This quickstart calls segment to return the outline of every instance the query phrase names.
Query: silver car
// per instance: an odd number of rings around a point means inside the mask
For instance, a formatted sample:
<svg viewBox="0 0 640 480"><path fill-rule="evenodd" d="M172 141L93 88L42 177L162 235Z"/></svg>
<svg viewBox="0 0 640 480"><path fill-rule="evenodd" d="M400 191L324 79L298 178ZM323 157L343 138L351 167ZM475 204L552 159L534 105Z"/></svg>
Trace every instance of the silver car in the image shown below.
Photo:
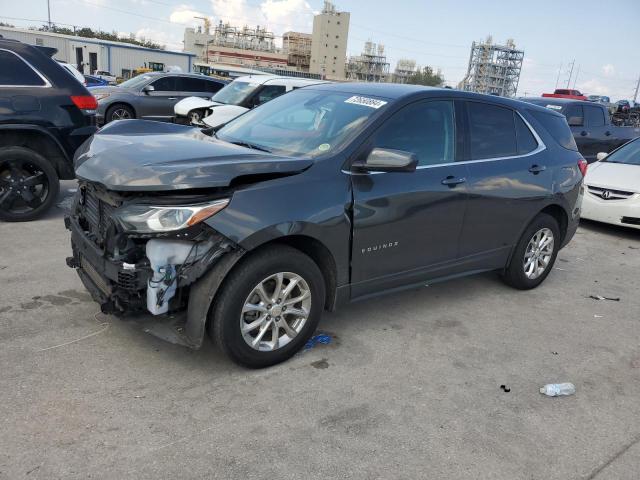
<svg viewBox="0 0 640 480"><path fill-rule="evenodd" d="M171 121L174 111L175 104L183 98L195 96L209 98L226 84L225 81L197 74L166 73L154 72L139 75L116 86L95 87L90 90L98 101L97 120L100 125L115 120L135 118L164 121Z"/></svg>

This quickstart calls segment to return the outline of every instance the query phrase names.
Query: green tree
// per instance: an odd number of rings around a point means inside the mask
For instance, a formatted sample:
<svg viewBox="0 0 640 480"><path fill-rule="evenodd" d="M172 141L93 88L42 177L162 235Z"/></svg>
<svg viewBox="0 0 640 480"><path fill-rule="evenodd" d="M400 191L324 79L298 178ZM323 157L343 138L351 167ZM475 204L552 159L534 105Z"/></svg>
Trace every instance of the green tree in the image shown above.
<svg viewBox="0 0 640 480"><path fill-rule="evenodd" d="M418 70L408 77L407 83L412 84L430 86L441 86L444 82L444 78L440 72L435 72L432 67L426 66Z"/></svg>

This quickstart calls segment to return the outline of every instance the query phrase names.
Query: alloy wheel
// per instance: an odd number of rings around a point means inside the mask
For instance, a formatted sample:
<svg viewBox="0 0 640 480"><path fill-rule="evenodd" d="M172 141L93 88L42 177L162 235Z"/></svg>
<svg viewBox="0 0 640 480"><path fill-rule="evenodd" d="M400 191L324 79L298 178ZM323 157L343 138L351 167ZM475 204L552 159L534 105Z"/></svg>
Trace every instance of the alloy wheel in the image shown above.
<svg viewBox="0 0 640 480"><path fill-rule="evenodd" d="M273 351L283 347L290 342L300 333L307 321L311 311L311 292L308 284L300 275L290 272L279 272L264 279L253 288L244 303L240 317L240 327L244 341L252 348L261 351Z"/></svg>
<svg viewBox="0 0 640 480"><path fill-rule="evenodd" d="M111 119L114 120L131 119L131 117L130 113L127 109L123 108L117 108L112 112Z"/></svg>
<svg viewBox="0 0 640 480"><path fill-rule="evenodd" d="M523 262L523 266L526 277L532 280L536 279L545 272L549 265L554 252L554 245L555 241L553 233L549 228L542 228L535 233L528 243L525 252Z"/></svg>
<svg viewBox="0 0 640 480"><path fill-rule="evenodd" d="M49 184L47 176L44 172L27 160L19 159L10 159L0 163L0 208L12 214L24 214L36 209L42 205L46 199L49 193Z"/></svg>

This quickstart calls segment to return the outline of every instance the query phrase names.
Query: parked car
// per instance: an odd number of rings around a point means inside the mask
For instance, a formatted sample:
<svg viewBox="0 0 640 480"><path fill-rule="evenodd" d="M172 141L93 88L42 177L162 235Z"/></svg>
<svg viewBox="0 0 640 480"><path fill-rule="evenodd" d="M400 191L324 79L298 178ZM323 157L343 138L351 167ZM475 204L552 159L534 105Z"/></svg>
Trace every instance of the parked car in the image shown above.
<svg viewBox="0 0 640 480"><path fill-rule="evenodd" d="M219 91L211 99L205 99L198 97L189 97L177 103L174 109L176 123L197 125L201 126L218 127L252 108L262 104L282 94L297 88L325 82L320 80L289 77L283 77L268 75L249 76L239 77Z"/></svg>
<svg viewBox="0 0 640 480"><path fill-rule="evenodd" d="M101 78L95 76L89 75L85 75L84 77L85 81L85 85L88 87L106 86L110 84L109 83Z"/></svg>
<svg viewBox="0 0 640 480"><path fill-rule="evenodd" d="M74 179L72 159L76 148L95 132L95 110L97 106L95 99L80 82L51 57L58 51L52 48L38 47L17 41L0 38L0 162L0 221L24 221L36 219L45 213L55 202L59 189L59 179Z"/></svg>
<svg viewBox="0 0 640 480"><path fill-rule="evenodd" d="M86 86L86 81L84 75L74 66L64 61L58 60L57 61L58 63L80 83Z"/></svg>
<svg viewBox="0 0 640 480"><path fill-rule="evenodd" d="M189 74L154 72L140 75L130 79L116 86L101 87L91 90L98 102L97 118L100 124L107 123L114 120L131 119L144 119L166 121L172 121L174 105L183 98L194 96L209 97L225 85L224 81L197 74Z"/></svg>
<svg viewBox="0 0 640 480"><path fill-rule="evenodd" d="M553 111L518 101L474 93L417 86L349 83L316 85L292 91L239 116L211 137L192 127L144 121L125 121L107 125L82 147L76 158L79 187L74 206L65 223L71 231L73 256L68 259L103 312L136 316L148 331L193 348L201 346L205 329L233 360L251 367L262 367L285 360L301 348L316 329L322 311L350 301L482 271L498 270L515 289L536 288L549 274L559 249L568 243L577 229L586 162L580 155L564 118Z"/></svg>
<svg viewBox="0 0 640 480"><path fill-rule="evenodd" d="M609 154L602 152L598 154L599 161L591 165L585 179L586 193L583 204L582 218L633 228L640 229L640 138L631 141Z"/></svg>
<svg viewBox="0 0 640 480"><path fill-rule="evenodd" d="M543 93L541 97L554 98L566 98L576 100L581 100L586 101L587 97L577 90L565 89L556 89L553 94L547 93Z"/></svg>
<svg viewBox="0 0 640 480"><path fill-rule="evenodd" d="M111 73L107 71L104 71L99 70L95 71L94 76L101 79L106 81L108 85L109 84L115 85L117 80L117 77Z"/></svg>
<svg viewBox="0 0 640 480"><path fill-rule="evenodd" d="M566 118L578 146L579 151L589 163L596 161L597 152L610 152L633 138L640 136L640 128L616 126L612 124L608 109L604 104L556 98L523 98L524 101L545 107L563 114Z"/></svg>

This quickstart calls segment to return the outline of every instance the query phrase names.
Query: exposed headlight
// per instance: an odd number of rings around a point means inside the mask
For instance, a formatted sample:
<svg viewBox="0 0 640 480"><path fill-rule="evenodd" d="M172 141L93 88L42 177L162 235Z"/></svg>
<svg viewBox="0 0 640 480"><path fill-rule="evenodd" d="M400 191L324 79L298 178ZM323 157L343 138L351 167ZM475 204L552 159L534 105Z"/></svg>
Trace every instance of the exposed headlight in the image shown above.
<svg viewBox="0 0 640 480"><path fill-rule="evenodd" d="M97 93L93 95L95 96L96 101L99 101L110 96L110 93Z"/></svg>
<svg viewBox="0 0 640 480"><path fill-rule="evenodd" d="M193 226L216 214L227 206L229 199L222 199L210 203L184 206L166 206L132 205L124 207L116 212L116 216L125 231L140 233L170 232Z"/></svg>

